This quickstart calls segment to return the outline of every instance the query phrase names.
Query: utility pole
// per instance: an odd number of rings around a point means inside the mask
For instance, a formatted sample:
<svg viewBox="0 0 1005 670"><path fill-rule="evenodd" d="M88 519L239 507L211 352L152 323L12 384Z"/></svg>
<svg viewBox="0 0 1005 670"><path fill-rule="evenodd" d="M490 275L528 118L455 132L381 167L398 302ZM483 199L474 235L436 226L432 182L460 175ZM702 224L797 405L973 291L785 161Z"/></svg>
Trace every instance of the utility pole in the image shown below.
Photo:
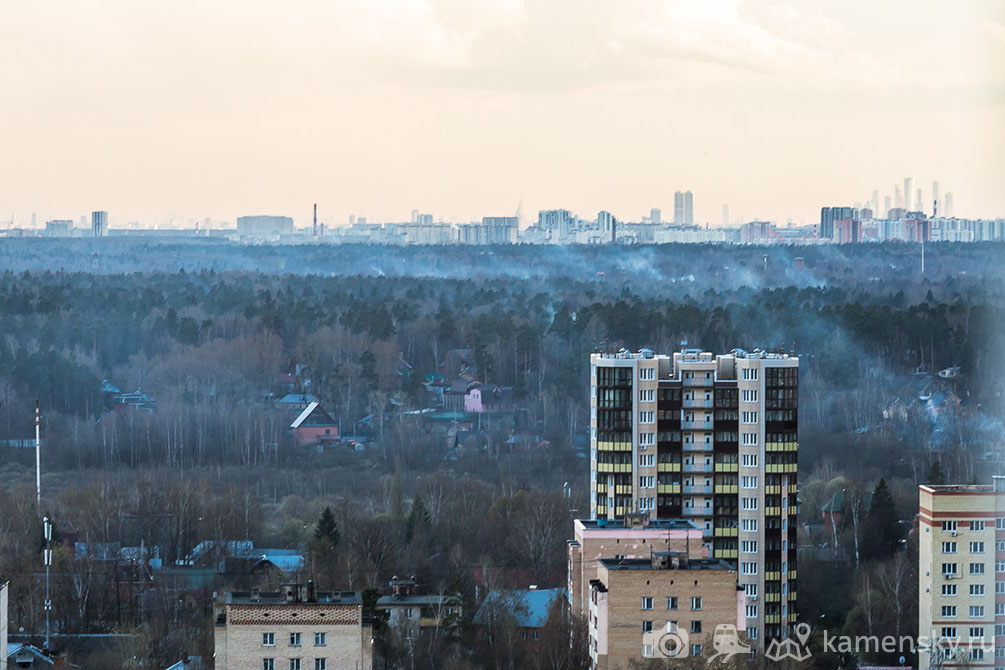
<svg viewBox="0 0 1005 670"><path fill-rule="evenodd" d="M50 570L52 562L52 551L51 547L52 531L52 525L48 516L44 516L44 531L46 546L44 553L44 559L46 575L46 587L45 604L44 608L46 617L46 625L45 648L47 652L50 648L50 615L52 607L50 592Z"/></svg>
<svg viewBox="0 0 1005 670"><path fill-rule="evenodd" d="M36 466L36 482L37 504L37 513L41 515L41 491L40 446L40 421L39 402L36 398L35 417Z"/></svg>

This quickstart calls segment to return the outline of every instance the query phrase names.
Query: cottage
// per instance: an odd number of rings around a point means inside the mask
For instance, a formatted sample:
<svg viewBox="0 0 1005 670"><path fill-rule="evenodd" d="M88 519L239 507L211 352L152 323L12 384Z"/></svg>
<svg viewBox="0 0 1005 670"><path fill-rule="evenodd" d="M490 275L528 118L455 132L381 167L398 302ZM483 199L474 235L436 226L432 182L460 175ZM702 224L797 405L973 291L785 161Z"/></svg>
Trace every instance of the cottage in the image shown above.
<svg viewBox="0 0 1005 670"><path fill-rule="evenodd" d="M313 401L300 413L290 426L296 443L302 445L330 444L335 442L340 434L338 425L328 412L323 409L317 401Z"/></svg>

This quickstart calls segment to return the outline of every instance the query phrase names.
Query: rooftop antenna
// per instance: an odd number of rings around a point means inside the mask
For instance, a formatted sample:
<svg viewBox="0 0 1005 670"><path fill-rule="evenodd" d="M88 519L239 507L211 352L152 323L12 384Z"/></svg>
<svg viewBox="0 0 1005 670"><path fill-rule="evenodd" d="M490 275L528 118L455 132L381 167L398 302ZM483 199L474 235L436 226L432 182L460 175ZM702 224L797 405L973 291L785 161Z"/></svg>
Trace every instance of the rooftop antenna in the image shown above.
<svg viewBox="0 0 1005 670"><path fill-rule="evenodd" d="M318 234L317 211L317 205L315 202L313 213L313 230L312 234L314 238L317 238Z"/></svg>
<svg viewBox="0 0 1005 670"><path fill-rule="evenodd" d="M46 573L46 591L44 608L46 615L46 626L45 649L47 652L50 648L50 615L52 607L50 592L50 570L52 563L52 552L51 548L52 530L52 523L47 515L43 518L44 528L44 535L46 543L46 547L44 553L44 561Z"/></svg>

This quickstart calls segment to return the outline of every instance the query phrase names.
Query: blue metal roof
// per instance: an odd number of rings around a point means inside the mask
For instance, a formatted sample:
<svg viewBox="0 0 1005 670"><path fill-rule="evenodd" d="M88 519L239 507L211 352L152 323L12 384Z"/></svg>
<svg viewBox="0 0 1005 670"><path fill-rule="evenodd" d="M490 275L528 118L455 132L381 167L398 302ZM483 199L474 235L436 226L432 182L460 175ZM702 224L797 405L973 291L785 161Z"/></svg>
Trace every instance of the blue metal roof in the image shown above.
<svg viewBox="0 0 1005 670"><path fill-rule="evenodd" d="M490 592L476 614L473 621L476 624L487 624L492 617L496 608L514 613L517 627L530 628L542 628L547 621L552 606L556 599L567 597L567 591L564 587L551 589L503 590Z"/></svg>

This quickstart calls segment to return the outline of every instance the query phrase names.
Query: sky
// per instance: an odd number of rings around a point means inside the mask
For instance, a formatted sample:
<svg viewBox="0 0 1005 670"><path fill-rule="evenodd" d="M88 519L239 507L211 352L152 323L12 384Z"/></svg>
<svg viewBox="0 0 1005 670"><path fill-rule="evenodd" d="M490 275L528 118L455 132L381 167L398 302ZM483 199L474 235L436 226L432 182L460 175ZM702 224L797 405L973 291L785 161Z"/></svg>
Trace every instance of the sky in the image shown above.
<svg viewBox="0 0 1005 670"><path fill-rule="evenodd" d="M757 0L383 0L176 0L159 4L116 0L21 2L0 0L0 222L73 218L97 209L108 210L112 226L233 220L243 214L286 214L306 226L316 201L322 221L343 226L353 214L374 221L407 220L414 208L450 222L521 213L532 221L539 209L566 208L591 219L601 208L624 220L638 220L656 206L672 218L674 190L693 191L696 222L720 225L726 203L733 218L816 223L821 205L852 205L880 192L880 202L910 175L929 202L932 180L953 194L957 216L1005 217L1005 4L999 0L919 0L778 2Z"/></svg>

